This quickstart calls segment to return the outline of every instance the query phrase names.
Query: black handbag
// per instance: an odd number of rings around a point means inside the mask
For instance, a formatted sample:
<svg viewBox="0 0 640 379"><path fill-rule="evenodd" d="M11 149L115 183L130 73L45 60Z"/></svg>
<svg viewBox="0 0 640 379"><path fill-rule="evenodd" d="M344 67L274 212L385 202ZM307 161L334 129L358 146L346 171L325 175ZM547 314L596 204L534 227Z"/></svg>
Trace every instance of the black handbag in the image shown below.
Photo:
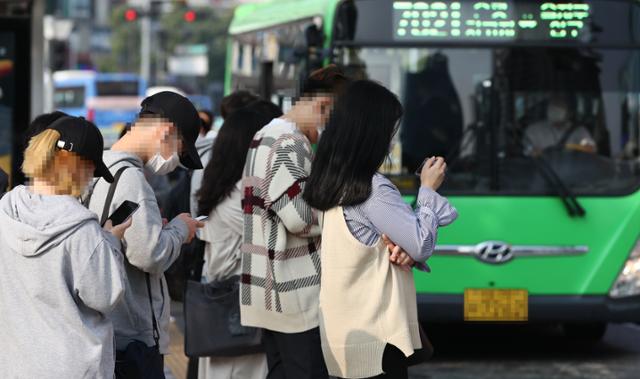
<svg viewBox="0 0 640 379"><path fill-rule="evenodd" d="M129 343L123 351L116 351L115 375L116 379L165 379L164 370L164 359L159 350L159 333L151 298L150 281L149 273L145 273L150 305L151 309L153 329L153 334L155 345L150 347L141 341L135 340Z"/></svg>
<svg viewBox="0 0 640 379"><path fill-rule="evenodd" d="M155 345L150 347L141 341L135 340L128 344L124 350L120 351L116 351L115 374L116 379L165 379L164 370L164 359L159 350L159 331L153 306L150 282L150 275L145 272L145 277L152 319L153 335ZM129 167L123 167L118 170L114 176L114 181L110 186L106 198L100 222L101 226L106 222L117 184L122 174ZM91 199L90 195L86 201L87 207Z"/></svg>
<svg viewBox="0 0 640 379"><path fill-rule="evenodd" d="M415 350L413 354L407 358L407 365L410 366L418 365L427 361L432 357L434 352L434 348L431 342L427 336L421 325L420 324L419 330L422 348Z"/></svg>
<svg viewBox="0 0 640 379"><path fill-rule="evenodd" d="M242 326L240 320L239 287L239 275L224 281L205 284L190 280L187 284L184 300L185 334L185 354L190 357L203 357L212 356L221 357L236 356L259 353L264 351L262 344L262 329Z"/></svg>

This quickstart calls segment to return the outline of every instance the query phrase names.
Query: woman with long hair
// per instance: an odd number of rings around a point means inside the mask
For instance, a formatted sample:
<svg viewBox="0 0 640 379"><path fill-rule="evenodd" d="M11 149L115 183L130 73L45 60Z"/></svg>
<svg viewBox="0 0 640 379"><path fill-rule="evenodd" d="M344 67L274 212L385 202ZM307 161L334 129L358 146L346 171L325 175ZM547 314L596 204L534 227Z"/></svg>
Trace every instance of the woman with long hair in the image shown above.
<svg viewBox="0 0 640 379"><path fill-rule="evenodd" d="M114 181L102 160L103 140L97 127L84 119L64 115L43 126L43 118L38 118L30 128L33 132L24 154L23 171L29 179L28 185L16 187L0 199L0 336L11 343L4 344L0 362L5 377L41 378L45 377L68 378L112 378L115 364L114 337L112 324L107 316L123 295L125 278L120 242L131 221L112 227L108 220L104 230L99 224L97 216L80 204L79 198L94 176Z"/></svg>
<svg viewBox="0 0 640 379"><path fill-rule="evenodd" d="M324 212L321 261L320 320L323 352L330 375L346 378L383 377L397 379L407 378L408 357L421 347L417 316L416 293L410 266L428 270L425 262L433 252L438 227L451 223L458 215L445 199L435 192L443 181L446 165L441 157L428 159L421 173L421 186L415 211L403 202L400 192L389 180L377 172L387 156L402 115L402 106L394 94L377 83L363 80L351 83L337 102L329 122L321 137L303 198L313 207ZM389 246L398 246L390 253Z"/></svg>
<svg viewBox="0 0 640 379"><path fill-rule="evenodd" d="M240 248L242 243L243 223L241 181L247 153L255 133L280 114L272 112L266 113L256 111L249 106L235 111L227 117L218 134L212 148L210 161L205 169L201 188L198 192L198 214L209 216L199 237L205 242L205 262L203 270L203 277L208 282L223 281L241 273L241 258ZM201 358L199 364L199 379L264 379L268 373L265 354L252 354L235 357L219 357Z"/></svg>

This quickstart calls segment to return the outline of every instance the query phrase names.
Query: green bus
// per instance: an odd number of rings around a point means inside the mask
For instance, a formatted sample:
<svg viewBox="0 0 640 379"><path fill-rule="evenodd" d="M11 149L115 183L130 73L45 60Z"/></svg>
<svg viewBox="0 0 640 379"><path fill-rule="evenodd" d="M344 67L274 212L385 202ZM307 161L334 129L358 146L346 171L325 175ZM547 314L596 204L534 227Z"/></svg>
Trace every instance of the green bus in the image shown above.
<svg viewBox="0 0 640 379"><path fill-rule="evenodd" d="M446 156L450 171L441 192L449 197L460 213L458 221L440 231L437 248L430 260L431 273L415 272L420 319L435 322L548 322L561 324L568 335L597 339L603 335L608 322L640 322L640 56L640 2L617 0L551 1L273 0L237 7L229 32L226 91L245 89L266 95L287 108L296 94L296 83L313 69L329 63L340 65L351 77L378 80L398 95L406 110L386 172L410 202L415 196L419 185L413 173L426 156Z"/></svg>

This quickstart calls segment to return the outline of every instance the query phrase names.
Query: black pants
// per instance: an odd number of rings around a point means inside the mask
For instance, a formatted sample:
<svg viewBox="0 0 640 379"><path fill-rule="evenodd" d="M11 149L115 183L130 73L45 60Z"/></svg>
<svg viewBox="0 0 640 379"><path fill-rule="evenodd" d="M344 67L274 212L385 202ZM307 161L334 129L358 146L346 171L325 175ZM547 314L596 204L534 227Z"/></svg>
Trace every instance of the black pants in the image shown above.
<svg viewBox="0 0 640 379"><path fill-rule="evenodd" d="M165 379L164 370L164 355L159 354L151 357L136 359L131 356L127 356L121 351L116 352L115 377L117 379ZM146 352L149 353L148 349Z"/></svg>
<svg viewBox="0 0 640 379"><path fill-rule="evenodd" d="M408 366L407 359L400 349L390 344L387 344L384 351L382 362L382 368L385 373L371 378L369 379L408 379Z"/></svg>
<svg viewBox="0 0 640 379"><path fill-rule="evenodd" d="M300 333L283 333L266 330L265 329L263 339L266 352L269 371L266 379L327 379L328 375L321 348L319 328Z"/></svg>

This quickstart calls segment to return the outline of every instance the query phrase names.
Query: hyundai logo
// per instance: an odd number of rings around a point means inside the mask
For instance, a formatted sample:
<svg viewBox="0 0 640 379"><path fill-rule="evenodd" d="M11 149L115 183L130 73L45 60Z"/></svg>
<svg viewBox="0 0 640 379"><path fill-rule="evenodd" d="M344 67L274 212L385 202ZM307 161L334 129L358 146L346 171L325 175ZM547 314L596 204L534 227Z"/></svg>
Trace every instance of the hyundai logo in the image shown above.
<svg viewBox="0 0 640 379"><path fill-rule="evenodd" d="M514 256L511 245L505 242L497 241L486 241L488 242L483 242L475 246L474 252L476 257L483 262L493 264L500 264L505 263L513 259Z"/></svg>

